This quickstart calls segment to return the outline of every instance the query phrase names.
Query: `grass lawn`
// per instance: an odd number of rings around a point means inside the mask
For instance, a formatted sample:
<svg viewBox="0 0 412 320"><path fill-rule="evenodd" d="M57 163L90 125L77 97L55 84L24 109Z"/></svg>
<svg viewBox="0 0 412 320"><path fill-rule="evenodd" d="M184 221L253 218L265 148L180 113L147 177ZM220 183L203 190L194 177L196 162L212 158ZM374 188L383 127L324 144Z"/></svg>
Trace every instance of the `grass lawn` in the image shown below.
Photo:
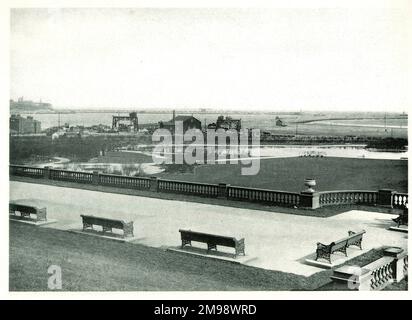
<svg viewBox="0 0 412 320"><path fill-rule="evenodd" d="M54 229L31 226L12 221L10 221L10 269L9 278L11 291L47 291L48 269L49 265L59 265L62 269L62 286L64 291L158 291L183 290L187 291L228 290L314 290L327 284L330 280L331 270L321 271L309 277L282 272L262 269L169 252L159 248L153 248L131 243L121 243L109 240L76 234ZM372 250L359 257L354 258L351 262L358 265L363 265L380 255ZM394 286L392 290L403 289Z"/></svg>
<svg viewBox="0 0 412 320"><path fill-rule="evenodd" d="M91 290L131 291L162 290L260 290L302 289L307 286L305 277L287 273L271 271L185 255L131 243L121 243L109 240L75 234L54 229L33 227L16 222L10 222L10 291L32 290L37 291L47 290L48 269L49 265L59 265L62 269L63 290Z"/></svg>
<svg viewBox="0 0 412 320"><path fill-rule="evenodd" d="M282 158L261 160L259 173L254 176L247 176L241 175L241 164L203 165L196 167L193 173L166 172L158 174L160 178L211 183L228 183L235 186L244 186L269 189L299 192L305 188L303 182L305 178L315 178L317 182L315 189L319 191L336 190L377 190L383 188L391 188L400 192L407 192L407 161L397 160L381 160L338 158Z"/></svg>

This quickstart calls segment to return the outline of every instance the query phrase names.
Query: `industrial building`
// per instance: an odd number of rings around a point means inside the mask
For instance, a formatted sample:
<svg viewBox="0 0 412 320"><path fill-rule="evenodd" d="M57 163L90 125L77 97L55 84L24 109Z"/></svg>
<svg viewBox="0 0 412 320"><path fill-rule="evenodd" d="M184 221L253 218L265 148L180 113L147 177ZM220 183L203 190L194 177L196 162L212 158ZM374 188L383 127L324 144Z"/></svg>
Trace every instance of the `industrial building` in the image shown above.
<svg viewBox="0 0 412 320"><path fill-rule="evenodd" d="M185 132L190 129L197 129L201 130L201 121L192 116L185 116L181 115L176 117L174 111L173 113L173 118L169 121L165 122L161 121L159 123L159 127L164 129L168 129L171 133L175 131L175 125L176 121L181 121L183 124L183 132Z"/></svg>
<svg viewBox="0 0 412 320"><path fill-rule="evenodd" d="M19 115L11 115L10 120L10 132L16 134L36 134L41 133L41 122L37 120L33 119L33 117L29 116L25 118Z"/></svg>
<svg viewBox="0 0 412 320"><path fill-rule="evenodd" d="M222 129L226 130L233 129L240 131L241 127L241 119L234 119L228 116L225 117L221 115L217 119L216 123L213 123L209 124L207 128L216 130L217 129Z"/></svg>
<svg viewBox="0 0 412 320"><path fill-rule="evenodd" d="M132 112L127 116L123 116L117 115L119 116L113 116L112 123L112 129L115 131L130 132L138 132L138 119L137 114L136 112Z"/></svg>

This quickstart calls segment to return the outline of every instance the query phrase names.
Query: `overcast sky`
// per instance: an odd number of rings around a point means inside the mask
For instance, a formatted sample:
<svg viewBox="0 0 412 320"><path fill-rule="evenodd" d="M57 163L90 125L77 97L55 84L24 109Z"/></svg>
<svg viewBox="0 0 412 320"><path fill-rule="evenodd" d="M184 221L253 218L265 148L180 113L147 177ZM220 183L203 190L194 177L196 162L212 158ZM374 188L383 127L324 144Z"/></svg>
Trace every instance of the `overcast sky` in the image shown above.
<svg viewBox="0 0 412 320"><path fill-rule="evenodd" d="M403 111L411 106L407 64L411 27L407 11L391 9L127 9L13 9L11 15L11 98L16 99L20 96L30 99L51 102L54 106L83 108L106 107L112 108L125 107L227 108L275 110L344 109L370 111Z"/></svg>

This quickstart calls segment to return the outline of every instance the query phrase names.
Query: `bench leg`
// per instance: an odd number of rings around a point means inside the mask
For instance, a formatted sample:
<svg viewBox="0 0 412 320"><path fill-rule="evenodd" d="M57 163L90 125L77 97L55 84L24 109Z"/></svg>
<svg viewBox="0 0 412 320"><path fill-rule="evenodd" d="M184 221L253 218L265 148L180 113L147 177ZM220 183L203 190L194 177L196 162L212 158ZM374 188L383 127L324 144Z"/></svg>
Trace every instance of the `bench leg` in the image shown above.
<svg viewBox="0 0 412 320"><path fill-rule="evenodd" d="M347 258L347 249L346 251L347 246L345 245L346 246L334 252L340 252L343 253Z"/></svg>
<svg viewBox="0 0 412 320"><path fill-rule="evenodd" d="M321 251L320 250L316 252L316 256L315 261L317 261L319 259L323 259L327 260L331 265L331 254L329 252Z"/></svg>
<svg viewBox="0 0 412 320"><path fill-rule="evenodd" d="M362 239L359 240L352 244L353 245L359 247L360 250L362 250Z"/></svg>
<svg viewBox="0 0 412 320"><path fill-rule="evenodd" d="M103 233L108 232L106 231L112 232L112 228L110 227L102 226L102 229Z"/></svg>
<svg viewBox="0 0 412 320"><path fill-rule="evenodd" d="M46 212L41 212L41 211L37 213L36 216L37 221L47 221L47 217Z"/></svg>
<svg viewBox="0 0 412 320"><path fill-rule="evenodd" d="M23 212L19 212L21 213L21 217L24 218L28 218L26 217L30 218L30 213Z"/></svg>
<svg viewBox="0 0 412 320"><path fill-rule="evenodd" d="M187 244L191 246L191 240L186 240L182 239L182 243L181 248L183 248L186 244L187 246Z"/></svg>
<svg viewBox="0 0 412 320"><path fill-rule="evenodd" d="M133 231L124 230L123 233L123 237L125 238L129 237L133 237L134 236Z"/></svg>
<svg viewBox="0 0 412 320"><path fill-rule="evenodd" d="M132 237L134 237L134 229L133 224L125 224L123 227L123 238Z"/></svg>
<svg viewBox="0 0 412 320"><path fill-rule="evenodd" d="M241 255L245 256L245 251L244 246L239 246L241 247L236 247L235 249L236 255L235 253L235 257L238 255L243 254Z"/></svg>
<svg viewBox="0 0 412 320"><path fill-rule="evenodd" d="M93 225L88 223L83 222L83 231L84 231L89 228L93 229Z"/></svg>
<svg viewBox="0 0 412 320"><path fill-rule="evenodd" d="M217 245L213 244L208 244L210 243L207 244L208 248L207 250L208 252L213 249L217 250Z"/></svg>

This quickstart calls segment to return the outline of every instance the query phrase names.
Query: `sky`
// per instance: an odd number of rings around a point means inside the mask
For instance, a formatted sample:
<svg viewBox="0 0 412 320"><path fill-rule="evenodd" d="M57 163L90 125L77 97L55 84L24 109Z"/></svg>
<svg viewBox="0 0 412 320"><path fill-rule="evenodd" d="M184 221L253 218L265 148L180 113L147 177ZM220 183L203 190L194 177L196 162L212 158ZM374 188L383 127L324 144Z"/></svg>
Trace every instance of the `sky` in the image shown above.
<svg viewBox="0 0 412 320"><path fill-rule="evenodd" d="M200 108L281 111L316 110L406 111L412 104L408 89L411 85L408 61L410 53L411 26L408 11L394 8L332 9L225 9L221 8L209 9L54 9L11 9L10 57L10 98L15 99L21 96L30 100L50 102L56 107L87 108Z"/></svg>

